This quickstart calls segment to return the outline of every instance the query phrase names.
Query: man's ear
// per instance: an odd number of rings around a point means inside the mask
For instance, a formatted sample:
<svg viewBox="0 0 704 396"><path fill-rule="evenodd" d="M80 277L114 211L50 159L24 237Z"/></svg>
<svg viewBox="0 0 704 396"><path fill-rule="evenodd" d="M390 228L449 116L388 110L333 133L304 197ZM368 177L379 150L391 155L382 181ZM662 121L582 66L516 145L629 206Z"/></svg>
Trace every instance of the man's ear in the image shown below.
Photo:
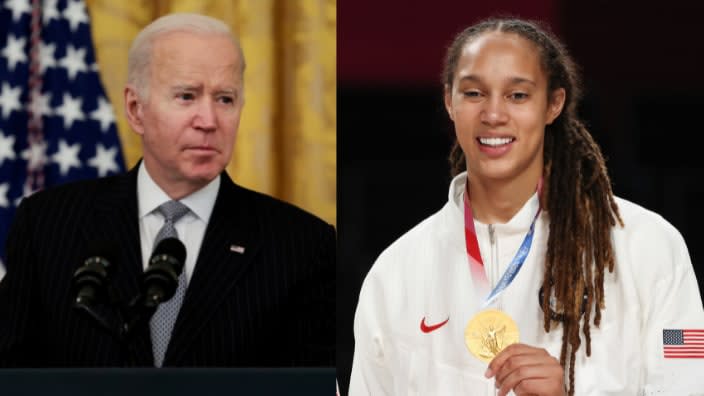
<svg viewBox="0 0 704 396"><path fill-rule="evenodd" d="M561 113L563 109L566 97L566 92L564 88L558 88L551 93L549 100L547 112L547 125L550 125Z"/></svg>
<svg viewBox="0 0 704 396"><path fill-rule="evenodd" d="M454 121L454 118L452 110L452 89L449 85L445 85L444 90L444 102L446 110L451 120Z"/></svg>
<svg viewBox="0 0 704 396"><path fill-rule="evenodd" d="M139 135L144 135L143 116L143 105L139 95L134 86L128 84L124 90L124 96L125 112L127 120L132 130Z"/></svg>

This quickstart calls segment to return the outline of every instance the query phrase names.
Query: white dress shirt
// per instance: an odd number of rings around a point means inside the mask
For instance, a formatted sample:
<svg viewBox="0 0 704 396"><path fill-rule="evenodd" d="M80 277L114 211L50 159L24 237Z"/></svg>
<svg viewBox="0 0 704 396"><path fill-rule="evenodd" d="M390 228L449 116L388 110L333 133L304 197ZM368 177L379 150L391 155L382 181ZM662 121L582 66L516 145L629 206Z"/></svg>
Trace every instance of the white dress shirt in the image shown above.
<svg viewBox="0 0 704 396"><path fill-rule="evenodd" d="M190 208L190 213L185 215L174 224L177 231L179 240L183 242L187 250L185 268L187 282L191 279L207 225L211 215L220 186L220 175L207 185L178 201ZM141 163L138 172L137 185L138 207L142 259L143 269L147 268L149 259L154 248L153 244L157 234L163 225L165 218L156 210L160 205L172 199L156 184L147 171L145 165Z"/></svg>

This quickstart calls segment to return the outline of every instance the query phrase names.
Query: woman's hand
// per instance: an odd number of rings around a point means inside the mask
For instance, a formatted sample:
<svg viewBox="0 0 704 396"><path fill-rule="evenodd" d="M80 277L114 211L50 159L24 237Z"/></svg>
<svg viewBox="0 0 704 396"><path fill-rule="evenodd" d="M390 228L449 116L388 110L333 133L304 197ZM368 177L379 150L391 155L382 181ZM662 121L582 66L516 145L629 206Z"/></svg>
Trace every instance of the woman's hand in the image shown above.
<svg viewBox="0 0 704 396"><path fill-rule="evenodd" d="M507 347L502 351L490 362L489 367L485 375L488 379L494 376L496 385L499 390L498 396L506 396L512 389L517 396L531 395L544 396L561 396L565 395L564 386L564 371L558 360L542 348L538 348L523 344L514 344Z"/></svg>

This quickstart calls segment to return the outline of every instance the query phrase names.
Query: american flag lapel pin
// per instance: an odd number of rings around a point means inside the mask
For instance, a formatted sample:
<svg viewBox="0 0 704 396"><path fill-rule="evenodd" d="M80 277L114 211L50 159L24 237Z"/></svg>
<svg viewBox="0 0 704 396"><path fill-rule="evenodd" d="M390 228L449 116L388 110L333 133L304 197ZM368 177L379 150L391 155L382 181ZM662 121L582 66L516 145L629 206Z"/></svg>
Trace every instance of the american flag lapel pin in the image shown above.
<svg viewBox="0 0 704 396"><path fill-rule="evenodd" d="M245 252L245 247L235 244L231 244L229 248L230 251L233 252L237 253L242 254Z"/></svg>

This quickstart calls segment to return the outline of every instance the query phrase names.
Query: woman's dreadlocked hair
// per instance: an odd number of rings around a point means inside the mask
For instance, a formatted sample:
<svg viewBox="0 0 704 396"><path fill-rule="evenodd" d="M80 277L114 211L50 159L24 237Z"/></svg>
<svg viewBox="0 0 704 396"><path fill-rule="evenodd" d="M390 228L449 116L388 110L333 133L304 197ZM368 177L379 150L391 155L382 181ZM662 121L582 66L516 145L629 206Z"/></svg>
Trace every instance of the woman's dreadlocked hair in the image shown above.
<svg viewBox="0 0 704 396"><path fill-rule="evenodd" d="M560 363L569 372L569 396L574 395L574 369L576 353L581 344L580 326L586 341L586 355L591 355L590 321L598 328L604 306L604 291L603 286L605 269L613 272L615 256L610 236L611 228L617 224L623 225L612 191L604 160L600 150L587 129L577 116L577 105L581 98L581 86L576 66L561 43L551 34L537 23L518 19L488 19L466 29L456 36L447 52L443 74L443 82L448 89L452 88L458 62L464 46L486 32L502 32L516 34L535 45L548 80L548 95L556 89L563 88L566 92L565 104L562 112L551 125L546 126L544 146L544 187L540 199L550 218L549 235L542 286L542 304L544 308L544 330L550 331L553 319L550 314L550 297L555 297L557 311L563 313L563 333ZM456 140L449 156L453 177L466 169L466 159L459 144ZM583 295L588 296L583 308Z"/></svg>

